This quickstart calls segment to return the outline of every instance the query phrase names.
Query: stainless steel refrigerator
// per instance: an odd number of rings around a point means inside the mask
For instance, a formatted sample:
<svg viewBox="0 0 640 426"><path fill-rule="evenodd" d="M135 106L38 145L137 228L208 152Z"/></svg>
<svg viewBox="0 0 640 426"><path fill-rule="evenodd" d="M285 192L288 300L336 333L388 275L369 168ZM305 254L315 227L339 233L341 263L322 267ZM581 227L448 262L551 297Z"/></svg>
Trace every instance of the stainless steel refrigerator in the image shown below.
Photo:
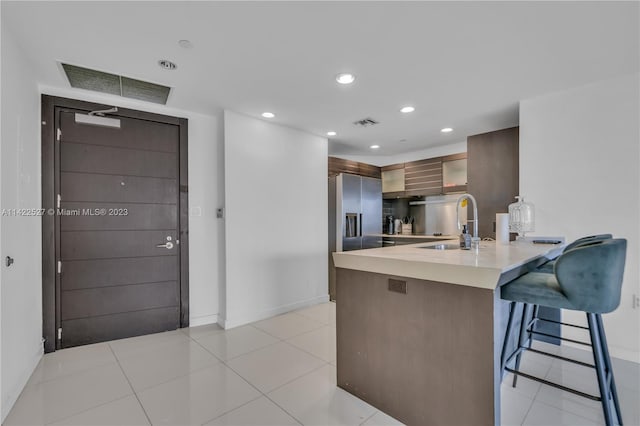
<svg viewBox="0 0 640 426"><path fill-rule="evenodd" d="M329 179L329 274L330 278L329 289L331 299L335 301L335 270L331 253L338 251L345 251L379 247L382 246L382 216L382 188L380 179L358 176L343 173Z"/></svg>

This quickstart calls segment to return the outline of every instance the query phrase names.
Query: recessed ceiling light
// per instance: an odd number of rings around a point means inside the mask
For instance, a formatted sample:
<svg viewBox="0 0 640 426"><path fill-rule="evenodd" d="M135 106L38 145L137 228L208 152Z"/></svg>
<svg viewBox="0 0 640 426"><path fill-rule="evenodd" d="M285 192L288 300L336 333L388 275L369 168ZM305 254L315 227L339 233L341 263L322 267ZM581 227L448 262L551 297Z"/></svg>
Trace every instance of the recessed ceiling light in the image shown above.
<svg viewBox="0 0 640 426"><path fill-rule="evenodd" d="M334 131L329 131L328 133L327 131L327 136L335 136L338 134Z"/></svg>
<svg viewBox="0 0 640 426"><path fill-rule="evenodd" d="M267 118L274 118L275 116L275 114L270 112L264 112L260 115L262 115L262 117Z"/></svg>
<svg viewBox="0 0 640 426"><path fill-rule="evenodd" d="M453 131L453 129L448 127L446 128L441 129L441 132L444 133L448 133Z"/></svg>
<svg viewBox="0 0 640 426"><path fill-rule="evenodd" d="M378 145L371 145L370 148L373 149L378 149L381 147Z"/></svg>
<svg viewBox="0 0 640 426"><path fill-rule="evenodd" d="M158 61L158 65L162 68L168 70L174 70L178 67L177 66L175 63L165 59L162 59Z"/></svg>
<svg viewBox="0 0 640 426"><path fill-rule="evenodd" d="M346 85L346 84L350 84L354 82L356 78L355 75L348 73L341 73L336 76L336 80L338 83Z"/></svg>
<svg viewBox="0 0 640 426"><path fill-rule="evenodd" d="M183 48L188 49L193 48L193 44L190 40L184 39L178 41L179 46Z"/></svg>
<svg viewBox="0 0 640 426"><path fill-rule="evenodd" d="M406 106L402 108L401 107L400 112L405 113L410 113L416 110L415 109L413 106Z"/></svg>

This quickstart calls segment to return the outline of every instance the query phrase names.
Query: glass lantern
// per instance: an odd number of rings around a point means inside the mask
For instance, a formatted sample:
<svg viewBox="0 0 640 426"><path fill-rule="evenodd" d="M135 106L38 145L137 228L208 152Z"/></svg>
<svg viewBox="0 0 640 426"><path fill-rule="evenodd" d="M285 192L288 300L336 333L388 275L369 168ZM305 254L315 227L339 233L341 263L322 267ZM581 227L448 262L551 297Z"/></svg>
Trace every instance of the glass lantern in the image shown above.
<svg viewBox="0 0 640 426"><path fill-rule="evenodd" d="M509 231L512 232L518 233L520 238L524 239L526 232L533 232L535 229L535 213L533 204L524 201L524 197L516 196L517 202L513 203L508 206L509 220Z"/></svg>

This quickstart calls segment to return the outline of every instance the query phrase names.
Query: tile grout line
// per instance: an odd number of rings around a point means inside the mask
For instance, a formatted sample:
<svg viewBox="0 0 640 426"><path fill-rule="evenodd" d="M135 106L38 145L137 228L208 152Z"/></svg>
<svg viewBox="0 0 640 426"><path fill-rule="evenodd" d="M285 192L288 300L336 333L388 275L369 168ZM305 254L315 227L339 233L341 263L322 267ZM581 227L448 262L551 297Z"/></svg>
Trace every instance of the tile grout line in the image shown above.
<svg viewBox="0 0 640 426"><path fill-rule="evenodd" d="M221 358L214 353L197 340L193 339L193 341L221 362L226 365L226 362L233 360L242 356L247 355L252 353L283 342L285 341L279 340L265 345L241 354L232 357L225 360ZM268 335L271 337L273 336Z"/></svg>
<svg viewBox="0 0 640 426"><path fill-rule="evenodd" d="M109 348L111 351L114 357L116 358L117 364L130 387L147 420L149 423L149 425L153 425L153 423L150 418L146 410L140 400L137 393L133 387L126 373L122 367L120 363L120 361L117 357L110 344L108 344Z"/></svg>
<svg viewBox="0 0 640 426"><path fill-rule="evenodd" d="M593 424L597 424L596 422L591 419L587 418L583 416L554 406L544 402L545 401L533 401L539 403L547 407L549 407L557 410L580 418L581 419L585 420ZM527 412L528 416L529 412Z"/></svg>
<svg viewBox="0 0 640 426"><path fill-rule="evenodd" d="M130 394L105 402L101 403L98 405L84 409L83 410L66 417L51 422L43 423L46 425L53 425L60 422L67 420L71 418L87 412L104 406L127 398L135 394Z"/></svg>
<svg viewBox="0 0 640 426"><path fill-rule="evenodd" d="M247 355L268 347L276 345L278 343L284 343L295 349L297 349L323 362L322 365L287 382L267 392L272 392L292 382L318 370L328 365L334 366L326 361L302 349L296 347L284 339L274 335L254 325L255 323L245 324L274 338L278 341L264 346L226 360L221 360L221 362L238 376L262 395L301 425L304 424L291 413L277 403L267 395L267 393L263 392L251 383L230 366L227 362L240 357L240 356ZM304 334L319 330L323 327L332 325L331 323L327 324L314 320L313 321L323 324L321 326L293 336L290 336L289 339ZM231 412L245 405L258 399L258 397L226 412L208 421L204 423L210 422ZM208 352L215 356L212 352L207 349L203 344L185 332L184 334L195 342ZM301 314L296 315L309 319ZM219 332L215 332L214 334L219 334ZM296 314L294 311L290 313ZM223 334L226 330L222 330Z"/></svg>
<svg viewBox="0 0 640 426"><path fill-rule="evenodd" d="M78 370L62 374L56 377L51 378L42 380L37 382L30 382L33 376L37 372L38 368L46 369L43 364L41 367L40 363L45 359L44 357L48 355L54 354L58 351L50 353L45 353L42 358L36 366L26 383L24 389L46 383L56 380L69 377L77 374L85 372L94 368L106 366L116 362L113 360L82 368ZM108 345L107 342L103 344Z"/></svg>
<svg viewBox="0 0 640 426"><path fill-rule="evenodd" d="M261 395L239 406L229 410L212 419L210 419L203 423L204 424L208 423L245 405L258 399L263 396L266 398L301 425L304 425L301 421L286 410L270 398L267 394L263 392L241 375L224 361L221 361L221 363L231 370L235 374L239 377L250 386L256 390L259 394ZM196 343L202 347L207 350L201 343L196 341ZM301 376L295 378L292 381L297 379L307 374L311 373L312 372L306 373ZM281 342L281 341L272 344L274 345ZM284 383L286 384L290 382Z"/></svg>
<svg viewBox="0 0 640 426"><path fill-rule="evenodd" d="M294 348L302 351L309 355L326 363L332 363L333 361L327 361L310 352L296 346L289 342L288 340L316 331L317 331L326 326L330 326L332 324L326 324L321 327L298 334L285 339L276 336L271 334L266 331L254 326L250 323L245 326L250 326L259 331L277 340L277 341L243 353L224 360L207 348L198 340L184 332L184 334L195 342L208 352L217 358L222 362L226 364L226 362L255 352L261 350L279 343L285 343ZM214 335L221 334L219 331L211 334Z"/></svg>
<svg viewBox="0 0 640 426"><path fill-rule="evenodd" d="M326 326L329 326L329 324L322 324L321 326L299 333L293 335L285 338L282 338L274 335L265 330L251 324L247 324L252 326L258 330L263 332L269 335L282 341L303 335L313 331L316 331Z"/></svg>
<svg viewBox="0 0 640 426"><path fill-rule="evenodd" d="M209 419L202 423L200 424L203 426L225 415L230 413L235 410L239 409L251 403L256 401L264 396L265 395L261 394L260 395L254 398L247 401L236 407L230 409L211 419Z"/></svg>
<svg viewBox="0 0 640 426"><path fill-rule="evenodd" d="M531 398L531 403L530 403L528 408L526 412L522 418L521 425L524 425L524 423L528 416L533 406L536 401L534 397L532 400ZM502 400L501 403L502 405Z"/></svg>
<svg viewBox="0 0 640 426"><path fill-rule="evenodd" d="M95 368L104 367L117 362L115 361L111 361L102 363L67 373L61 375L56 377L43 380L33 383L27 383L24 389L30 388L39 385L45 384L54 381L71 377L77 374L84 373ZM34 374L36 371L34 369Z"/></svg>
<svg viewBox="0 0 640 426"><path fill-rule="evenodd" d="M190 371L185 374L182 374L175 377L164 380L155 384L151 386L146 387L137 391L134 388L134 393L143 392L156 387L170 382L184 377L196 372L215 366L217 364L222 363L222 360L212 353L203 347L203 348L207 353L215 358L218 362L213 364L202 366ZM123 371L124 375L128 378L117 357L114 352L114 355L118 364ZM123 361L127 359L138 355L127 356ZM202 347L202 345L198 342L194 340L195 343ZM178 343L169 343L172 345ZM188 338L190 336L185 336ZM132 389L134 387L131 385Z"/></svg>
<svg viewBox="0 0 640 426"><path fill-rule="evenodd" d="M295 349L297 349L323 362L322 365L308 372L290 380L267 392L272 392L306 375L314 372L328 365L332 365L330 363L295 346L283 339L253 325L254 323L247 324L247 325L276 339L276 342L226 360L220 360L223 364L237 375L243 380L271 402L282 410L300 424L303 425L303 423L291 413L277 403L267 395L267 393L263 392L255 386L230 366L227 362L240 357L274 345L278 343L284 343ZM255 399L226 412L215 418L207 421L209 422L218 418L255 400ZM211 353L203 344L189 335L188 336L204 349ZM322 326L304 333L298 334L300 335L317 330L325 326L329 326L332 324L322 324ZM289 337L292 338L298 336L298 335Z"/></svg>
<svg viewBox="0 0 640 426"><path fill-rule="evenodd" d="M323 359L316 355L302 348L296 346L290 342L286 340L283 340L282 343L285 343L292 347L301 351L307 354L328 364L332 364L330 363L338 360L334 360L328 361Z"/></svg>
<svg viewBox="0 0 640 426"><path fill-rule="evenodd" d="M359 423L359 426L361 426L363 425L378 413L383 411L381 411L375 407L373 405L369 404L370 405L374 408L376 409L373 414L372 414L366 418L363 422ZM384 414L386 414L385 412Z"/></svg>
<svg viewBox="0 0 640 426"><path fill-rule="evenodd" d="M112 355L114 356L115 360L108 363L101 364L83 369L59 376L59 377L51 379L25 386L23 390L16 401L21 397L23 392L29 387L34 387L60 379L65 379L78 374L84 373L92 369L103 367L113 364L117 364L117 359L111 350ZM119 397L82 410L65 417L49 422L42 422L46 425L49 425L63 421L89 411L103 406L126 398L132 395L124 395L126 396ZM109 347L108 343L104 344ZM35 371L31 374L35 374Z"/></svg>
<svg viewBox="0 0 640 426"><path fill-rule="evenodd" d="M300 424L304 424L289 412L270 398L265 392L263 392L251 383L230 366L226 362L274 345L278 343L284 343L291 347L307 354L322 362L323 364L269 391L270 392L274 391L306 375L314 372L328 365L334 366L332 364L302 349L295 346L283 339L255 326L251 323L246 325L251 327L277 340L278 341L272 343L226 360L221 359L208 349L198 340L182 329L178 329L186 338L192 341L223 364L255 390L261 395L234 408L225 412L214 418L206 421L205 424L258 399L263 396ZM107 343L119 367L123 373L150 424L152 424L150 419L138 397L138 395L125 373L112 347ZM145 389L143 391L181 378L203 369L212 367L214 365L210 365L195 370ZM319 330L323 327L332 325L313 320L321 325L318 327L290 337L291 338L304 334ZM203 334L206 335L210 334L214 335L226 332L223 328L222 330Z"/></svg>
<svg viewBox="0 0 640 426"><path fill-rule="evenodd" d="M105 364L98 365L87 369L80 370L76 372L61 376L60 378L70 377L76 373L83 373L93 368L97 368L106 366L112 364L118 364L118 366L122 372L130 387L133 393L108 401L99 404L82 410L71 415L45 424L49 425L63 421L89 411L109 404L129 397L136 394L132 387L127 377L119 363L117 358L113 352L109 344L105 343L114 357L115 361ZM46 382L54 381L58 379L51 379ZM141 405L141 407L144 413L144 409Z"/></svg>

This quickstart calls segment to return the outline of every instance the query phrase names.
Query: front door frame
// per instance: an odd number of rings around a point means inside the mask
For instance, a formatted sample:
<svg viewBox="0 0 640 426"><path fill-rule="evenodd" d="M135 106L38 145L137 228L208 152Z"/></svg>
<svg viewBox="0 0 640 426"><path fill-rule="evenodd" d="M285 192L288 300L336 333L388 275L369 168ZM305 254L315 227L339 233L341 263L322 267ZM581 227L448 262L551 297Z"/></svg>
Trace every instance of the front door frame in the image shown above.
<svg viewBox="0 0 640 426"><path fill-rule="evenodd" d="M56 111L61 108L65 108L88 111L102 110L110 108L114 105L106 105L43 94L41 98L41 149L42 214L42 303L44 352L54 352L59 346L56 329L59 295L57 295L56 280L57 276L56 251L56 216L46 212L55 211L57 206L55 189L56 173L56 154L55 147L57 131ZM180 327L189 327L189 250L188 227L189 212L188 203L188 119L117 107L119 111L112 116L147 120L161 123L177 125L179 129L179 171L178 224L180 239L179 283L180 293Z"/></svg>

